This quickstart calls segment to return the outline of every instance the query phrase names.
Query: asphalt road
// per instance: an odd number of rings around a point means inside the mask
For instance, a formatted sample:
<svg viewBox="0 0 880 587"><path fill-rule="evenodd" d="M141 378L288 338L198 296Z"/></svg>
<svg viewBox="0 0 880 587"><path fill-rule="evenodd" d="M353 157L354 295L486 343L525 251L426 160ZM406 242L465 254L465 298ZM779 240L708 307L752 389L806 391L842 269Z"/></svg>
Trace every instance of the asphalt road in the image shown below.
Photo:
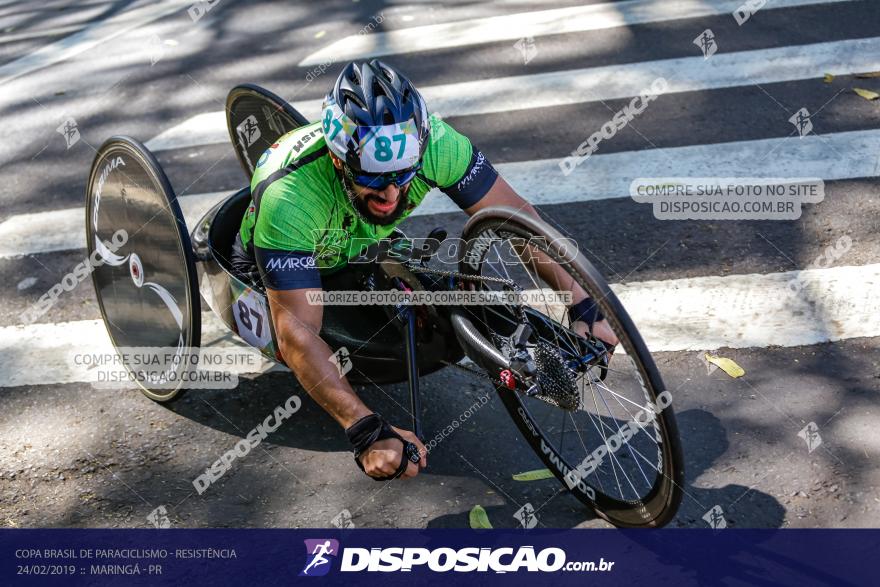
<svg viewBox="0 0 880 587"><path fill-rule="evenodd" d="M100 317L90 281L65 294L35 325L17 328L25 311L85 257L84 234L74 246L40 247L66 230L64 212L79 218L89 168L99 146L110 136L125 133L145 142L224 106L226 94L237 83L254 82L294 102L318 102L350 55L323 66L299 64L326 47L361 57L364 46L387 48L385 58L438 96L443 118L474 141L494 163L519 174L522 195L549 198L540 211L579 241L610 282L636 286L663 281L669 290L703 287L700 278L725 277L732 291L744 280L816 268L815 259L844 236L853 242L844 255L818 270L837 285L804 306L772 304L772 292L749 289L735 306L705 294L696 309L663 305L629 308L663 344L664 323L691 332L692 342L654 354L677 410L686 464L685 499L673 526L707 527L704 514L719 505L729 527L877 527L880 523L880 432L880 326L880 184L880 101L858 96L853 87L880 93L880 78L855 75L880 70L879 53L870 51L880 24L880 5L871 1L772 1L740 25L722 0L705 14L688 14L684 2L637 0L604 4L508 0L490 4L357 1L294 3L221 0L215 3L102 1L32 3L0 2L0 109L5 133L0 152L0 523L9 527L152 527L157 507L177 527L326 527L345 509L357 527L464 527L472 506L483 505L495 527L517 527L513 513L529 502L544 527L604 527L554 480L517 482L512 475L541 467L487 383L452 368L423 377L424 427L431 437L488 393L490 400L431 453L429 468L415 480L377 485L355 468L343 433L285 371L246 377L236 389L194 391L167 408L135 392L96 390L87 382L54 378L29 356L59 333ZM652 156L668 176L813 177L825 180L825 198L791 221L660 220L621 190ZM196 194L234 191L247 183L229 143L204 139L155 152L182 201ZM568 176L530 178L519 164L546 160L551 167L593 134L667 66L681 87L660 97ZM294 392L304 399L299 412L200 496L191 481ZM396 422L408 422L405 385L359 387L367 404ZM454 91L483 91L500 79L521 78L502 98L522 106L478 109ZM437 225L456 235L467 218L460 212L415 216L402 227L411 235L424 236ZM708 367L702 357L707 349L734 360L747 372L738 380ZM774 337L771 321L805 320L818 326L811 335ZM706 59L693 40L709 28L718 50ZM789 118L806 107L814 130L802 137ZM798 433L814 422L822 442L809 447ZM596 13L548 14L549 10L595 4ZM79 135L70 145L57 129L71 119ZM833 270L858 266L856 281ZM84 339L77 342L85 350L102 341Z"/></svg>

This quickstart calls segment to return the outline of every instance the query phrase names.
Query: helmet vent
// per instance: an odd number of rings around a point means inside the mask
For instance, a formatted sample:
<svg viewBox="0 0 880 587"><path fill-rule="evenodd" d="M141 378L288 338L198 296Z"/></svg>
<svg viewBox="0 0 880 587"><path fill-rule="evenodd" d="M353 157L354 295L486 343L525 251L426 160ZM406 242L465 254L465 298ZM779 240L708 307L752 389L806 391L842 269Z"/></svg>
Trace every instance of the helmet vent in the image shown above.
<svg viewBox="0 0 880 587"><path fill-rule="evenodd" d="M392 67L377 60L366 63L351 62L343 69L333 89L328 95L326 101L335 104L356 128L414 124L418 134L418 150L419 157L423 156L428 144L430 132L427 110L420 94L406 77ZM343 148L340 144L339 150L344 151L346 160L356 167L361 156L357 151L358 138L353 136L354 141Z"/></svg>
<svg viewBox="0 0 880 587"><path fill-rule="evenodd" d="M349 80L356 85L360 85L361 82L359 70L355 67L351 67L348 71L349 71Z"/></svg>
<svg viewBox="0 0 880 587"><path fill-rule="evenodd" d="M349 90L344 90L343 94L347 100L349 100L353 102L362 109L366 109L366 106L359 95Z"/></svg>
<svg viewBox="0 0 880 587"><path fill-rule="evenodd" d="M387 96L389 95L384 85L381 80L374 76L372 87L373 96L377 97Z"/></svg>

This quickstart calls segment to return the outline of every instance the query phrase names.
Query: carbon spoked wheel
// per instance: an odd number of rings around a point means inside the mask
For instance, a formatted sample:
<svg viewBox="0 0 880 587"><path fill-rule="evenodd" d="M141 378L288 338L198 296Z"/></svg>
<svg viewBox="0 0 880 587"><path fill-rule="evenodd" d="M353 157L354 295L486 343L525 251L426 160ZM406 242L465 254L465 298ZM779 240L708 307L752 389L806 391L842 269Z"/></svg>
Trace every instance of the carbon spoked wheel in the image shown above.
<svg viewBox="0 0 880 587"><path fill-rule="evenodd" d="M682 498L683 459L670 397L642 338L616 296L596 269L577 250L576 244L545 223L512 209L494 208L475 215L465 228L460 270L470 274L498 278L515 283L529 301L522 308L532 333L524 346L537 371L533 376L516 376L516 386L502 373L500 379L509 383L498 387L499 396L519 429L545 465L579 499L607 521L621 527L659 527L673 519ZM555 292L565 293L580 288L596 301L618 341L615 346L586 334L575 333L582 325L571 325L565 303L550 299ZM507 357L514 345L511 340L518 323L514 306L503 303L472 309L473 325ZM480 287L493 290L511 289L502 283L483 283ZM554 275L542 266L562 267Z"/></svg>
<svg viewBox="0 0 880 587"><path fill-rule="evenodd" d="M165 403L179 397L184 388L184 373L200 343L200 306L193 253L182 213L169 183L155 159L143 145L128 137L113 137L102 146L93 163L86 194L86 223L87 245L90 257L98 260L92 278L100 310L109 335L129 375L119 386L137 386L151 399Z"/></svg>

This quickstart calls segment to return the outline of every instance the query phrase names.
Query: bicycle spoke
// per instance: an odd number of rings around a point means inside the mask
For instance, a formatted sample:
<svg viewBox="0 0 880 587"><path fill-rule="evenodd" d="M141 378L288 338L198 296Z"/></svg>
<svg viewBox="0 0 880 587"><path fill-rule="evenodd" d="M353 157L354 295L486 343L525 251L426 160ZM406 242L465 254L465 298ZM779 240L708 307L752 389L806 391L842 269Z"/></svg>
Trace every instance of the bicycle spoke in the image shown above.
<svg viewBox="0 0 880 587"><path fill-rule="evenodd" d="M648 485L648 487L650 487L650 483L641 467L638 462L635 458L635 455L633 455L633 459L636 463L645 480ZM603 403L605 404L607 411L608 409L609 415L613 417L613 416L610 409L605 401L604 396L602 396L603 398ZM619 423L617 423L617 419L615 417L614 420L617 426L618 432L618 434L622 436L622 432L621 432ZM630 441L626 441L626 445L628 449L632 452L631 442ZM611 454L610 449L608 454L614 458ZM624 410L631 416L633 414L629 414L628 410ZM637 497L638 497L638 493L636 492ZM636 490L633 487L634 491ZM619 401L618 399L618 403L620 403ZM621 402L621 406L623 405ZM622 439L621 442L623 442Z"/></svg>
<svg viewBox="0 0 880 587"><path fill-rule="evenodd" d="M532 447L558 477L567 469L587 468L577 486L569 488L582 501L593 504L603 517L618 525L654 525L667 523L681 499L674 477L681 474L679 448L666 429L670 415L646 413L662 383L653 374L648 381L641 376L654 368L649 354L637 344L633 329L600 276L596 278L585 259L575 259L547 244L559 236L551 229L536 228L531 224L494 220L475 228L468 234L483 239L493 234L483 258L480 274L488 279L481 286L488 290L522 292L528 295L528 301L484 305L478 312L493 341L507 354L511 342L506 342L524 318L532 329L524 347L538 367L535 375L517 374L517 392L501 395L508 410L521 427ZM598 300L611 295L609 324L621 342L614 349L588 332L578 334L565 306L551 297L569 293ZM599 460L591 459L597 447L605 453ZM528 395L523 390L533 386L536 392ZM543 265L548 260L558 263L554 266Z"/></svg>

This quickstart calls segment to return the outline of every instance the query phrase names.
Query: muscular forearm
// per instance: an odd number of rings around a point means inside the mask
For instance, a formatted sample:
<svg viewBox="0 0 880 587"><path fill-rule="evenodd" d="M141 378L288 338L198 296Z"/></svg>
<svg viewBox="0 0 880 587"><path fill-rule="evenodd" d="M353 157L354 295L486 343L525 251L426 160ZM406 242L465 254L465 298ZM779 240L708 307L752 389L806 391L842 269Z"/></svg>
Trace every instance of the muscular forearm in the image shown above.
<svg viewBox="0 0 880 587"><path fill-rule="evenodd" d="M569 291L572 295L571 304L576 303L587 297L586 291L561 267L546 254L533 246L529 246L527 258L531 258L533 266L542 279L556 291ZM522 209L536 218L542 220L533 206L529 205Z"/></svg>
<svg viewBox="0 0 880 587"><path fill-rule="evenodd" d="M540 251L534 251L534 255L539 259L537 270L542 279L553 287L554 290L561 292L571 292L572 296L571 304L574 304L587 297L587 293L564 269L554 262L544 253Z"/></svg>
<svg viewBox="0 0 880 587"><path fill-rule="evenodd" d="M572 303L576 303L587 297L586 291L570 277L568 273L558 265L552 262L548 256L534 247L529 247L527 252L520 248L517 252L524 258L532 258L533 268L547 284L557 291L569 291L572 295ZM499 176L487 194L476 204L465 211L470 215L475 215L479 210L492 206L507 206L531 215L537 219L542 220L534 206L520 196L516 192L503 178Z"/></svg>
<svg viewBox="0 0 880 587"><path fill-rule="evenodd" d="M281 345L282 354L287 364L295 374L300 383L313 399L333 417L343 428L347 428L359 419L373 412L358 397L344 376L340 376L335 363L331 358L333 353L329 346L316 334L302 330L288 336L286 342Z"/></svg>

